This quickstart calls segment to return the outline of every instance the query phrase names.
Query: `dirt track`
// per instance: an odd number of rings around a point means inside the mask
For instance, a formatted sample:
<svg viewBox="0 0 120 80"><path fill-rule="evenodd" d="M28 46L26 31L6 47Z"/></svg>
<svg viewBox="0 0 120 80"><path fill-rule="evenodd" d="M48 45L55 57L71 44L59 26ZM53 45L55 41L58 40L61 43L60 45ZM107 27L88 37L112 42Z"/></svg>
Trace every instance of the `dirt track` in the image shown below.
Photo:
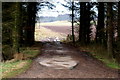
<svg viewBox="0 0 120 80"><path fill-rule="evenodd" d="M15 78L118 78L118 70L111 69L105 66L99 61L87 55L85 52L81 52L75 48L71 46L64 44L56 45L58 44L52 43L45 43L43 48L42 51L42 55L40 55L36 58L28 71L25 72L20 75L19 75ZM62 69L62 70L50 68L40 65L39 62L40 59L46 57L51 57L55 55L64 56L68 55L70 56L79 62L79 63L76 67L71 70L66 69ZM58 54L60 53L55 50L61 50L63 51L62 54Z"/></svg>

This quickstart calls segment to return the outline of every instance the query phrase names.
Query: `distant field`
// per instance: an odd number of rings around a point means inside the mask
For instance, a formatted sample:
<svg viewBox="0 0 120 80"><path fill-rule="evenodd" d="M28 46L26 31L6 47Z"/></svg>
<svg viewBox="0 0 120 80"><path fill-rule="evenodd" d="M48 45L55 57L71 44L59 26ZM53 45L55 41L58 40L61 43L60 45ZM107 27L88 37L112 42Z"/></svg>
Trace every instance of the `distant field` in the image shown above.
<svg viewBox="0 0 120 80"><path fill-rule="evenodd" d="M52 31L52 30L44 27L40 27L40 29L35 29L35 41L40 41L45 39L49 37L50 38L57 38L55 37L62 38L66 38L66 34Z"/></svg>
<svg viewBox="0 0 120 80"><path fill-rule="evenodd" d="M71 26L71 22L67 21L54 21L56 22L52 22L40 23L36 23L36 25L45 26Z"/></svg>
<svg viewBox="0 0 120 80"><path fill-rule="evenodd" d="M50 29L51 30L55 32L67 34L70 34L71 32L71 26L45 26L44 28Z"/></svg>
<svg viewBox="0 0 120 80"><path fill-rule="evenodd" d="M71 23L67 21L56 21L54 22L40 23L41 24L37 23L36 22L35 33L35 40L38 41L42 40L48 37L53 38L57 37L62 38L64 38L65 39L68 34L71 34Z"/></svg>

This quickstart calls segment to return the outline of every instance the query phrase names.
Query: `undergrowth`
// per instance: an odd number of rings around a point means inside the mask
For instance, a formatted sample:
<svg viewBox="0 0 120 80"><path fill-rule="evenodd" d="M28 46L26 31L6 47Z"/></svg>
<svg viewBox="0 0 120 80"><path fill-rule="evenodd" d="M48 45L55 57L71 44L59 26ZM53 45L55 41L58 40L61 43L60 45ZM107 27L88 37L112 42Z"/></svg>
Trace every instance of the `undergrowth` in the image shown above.
<svg viewBox="0 0 120 80"><path fill-rule="evenodd" d="M1 63L0 66L2 66L2 69L0 69L0 72L2 72L2 78L8 78L13 77L21 73L22 72L23 72L27 69L28 69L30 65L32 62L32 60L19 60L21 61L17 61L9 62Z"/></svg>
<svg viewBox="0 0 120 80"><path fill-rule="evenodd" d="M111 68L118 69L120 69L120 64L119 66L116 60L112 58L113 59L108 58L107 50L104 46L95 44L91 44L93 45L89 45L85 46L85 45L80 46L79 44L80 48L81 51L90 52L91 55L92 53L92 56L103 62L105 65Z"/></svg>
<svg viewBox="0 0 120 80"><path fill-rule="evenodd" d="M0 74L2 78L9 78L14 77L19 74L27 70L30 66L32 62L32 59L36 57L40 52L38 49L39 48L31 47L33 48L28 47L26 48L21 48L20 51L21 51L20 54L24 54L24 57L26 57L26 59L20 60L15 59L15 58L10 60L4 61L6 62L1 62L0 65L1 66L0 70L1 74Z"/></svg>

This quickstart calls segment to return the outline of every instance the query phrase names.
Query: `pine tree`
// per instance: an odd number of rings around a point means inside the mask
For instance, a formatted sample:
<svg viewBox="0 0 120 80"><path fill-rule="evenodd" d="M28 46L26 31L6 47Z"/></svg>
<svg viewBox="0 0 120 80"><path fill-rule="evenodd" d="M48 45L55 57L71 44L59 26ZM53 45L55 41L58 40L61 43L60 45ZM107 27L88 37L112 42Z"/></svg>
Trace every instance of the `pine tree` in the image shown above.
<svg viewBox="0 0 120 80"><path fill-rule="evenodd" d="M80 20L79 33L79 42L81 42L83 44L89 44L90 42L90 35L91 31L90 28L91 14L90 10L92 6L91 5L90 3L82 2L80 2Z"/></svg>
<svg viewBox="0 0 120 80"><path fill-rule="evenodd" d="M118 2L118 19L117 24L118 22L117 26L117 30L118 34L117 39L118 37L116 44L117 45L116 50L116 56L115 54L117 62L120 64L120 2Z"/></svg>
<svg viewBox="0 0 120 80"><path fill-rule="evenodd" d="M91 32L90 27L91 23L90 25L91 18L91 14L90 11L91 7L92 7L90 3L87 3L86 7L87 5L86 10L86 16L85 17L86 21L85 19L86 32L86 43L89 44L90 42L90 34Z"/></svg>
<svg viewBox="0 0 120 80"><path fill-rule="evenodd" d="M15 3L10 2L12 3L3 2L5 3L2 3L2 53L4 57L5 61L7 59L11 59L13 56L14 52L18 51L15 49L14 51L13 46L13 35L12 34L14 30L15 16L14 18L15 10Z"/></svg>
<svg viewBox="0 0 120 80"><path fill-rule="evenodd" d="M85 10L86 12L86 3L84 2L80 2L80 20L79 33L79 42L80 42L84 44L86 40L86 33L85 20L85 15L86 17L85 13L86 14Z"/></svg>
<svg viewBox="0 0 120 80"><path fill-rule="evenodd" d="M108 22L107 29L108 37L107 42L107 46L109 58L113 58L112 54L113 56L113 21L112 23L113 16L112 7L113 3L111 2L109 3L107 3L107 24Z"/></svg>
<svg viewBox="0 0 120 80"><path fill-rule="evenodd" d="M72 1L72 33L73 43L75 43L74 30L74 1Z"/></svg>
<svg viewBox="0 0 120 80"><path fill-rule="evenodd" d="M118 2L118 41L120 41L120 2Z"/></svg>
<svg viewBox="0 0 120 80"><path fill-rule="evenodd" d="M96 39L97 43L103 44L104 42L105 44L105 38L104 25L105 14L105 10L104 3L103 2L99 2L98 5L98 23L97 28Z"/></svg>
<svg viewBox="0 0 120 80"><path fill-rule="evenodd" d="M33 3L29 2L28 1L27 8L27 25L25 27L25 44L29 46L32 45L33 45L34 41L34 36L35 26L36 12L37 8L36 10L37 6L36 8L36 2L31 2Z"/></svg>
<svg viewBox="0 0 120 80"><path fill-rule="evenodd" d="M20 7L21 7L19 2L16 2L14 6L15 8L14 15L13 13L14 21L14 26L12 32L13 48L15 52L15 53L19 53L19 49L20 45L19 43L20 35L20 31L19 33L21 24L20 19Z"/></svg>

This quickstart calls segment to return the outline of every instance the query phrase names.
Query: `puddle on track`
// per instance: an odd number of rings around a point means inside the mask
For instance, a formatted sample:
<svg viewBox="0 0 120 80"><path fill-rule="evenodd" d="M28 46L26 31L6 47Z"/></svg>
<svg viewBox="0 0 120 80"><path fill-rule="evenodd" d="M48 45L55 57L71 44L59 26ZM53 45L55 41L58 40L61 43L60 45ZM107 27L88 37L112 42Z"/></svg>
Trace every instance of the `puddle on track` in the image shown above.
<svg viewBox="0 0 120 80"><path fill-rule="evenodd" d="M73 69L78 63L78 62L74 60L69 56L63 56L65 57L58 56L54 56L51 58L43 58L40 60L39 61L40 64L44 66L49 67L56 69Z"/></svg>

